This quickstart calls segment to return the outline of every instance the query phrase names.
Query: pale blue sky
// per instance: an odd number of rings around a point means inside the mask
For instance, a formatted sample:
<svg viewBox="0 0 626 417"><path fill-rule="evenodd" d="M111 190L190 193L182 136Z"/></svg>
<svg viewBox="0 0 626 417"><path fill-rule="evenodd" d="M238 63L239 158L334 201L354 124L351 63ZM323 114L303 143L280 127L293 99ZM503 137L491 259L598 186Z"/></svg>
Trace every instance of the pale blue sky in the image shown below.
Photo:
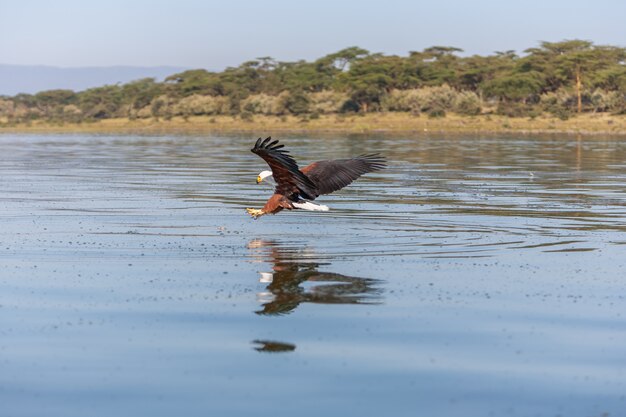
<svg viewBox="0 0 626 417"><path fill-rule="evenodd" d="M518 51L537 45L540 40L556 41L575 38L591 40L599 44L626 46L626 0L579 0L471 1L449 0L411 1L389 0L377 1L359 0L334 1L260 0L253 1L149 0L0 0L0 64L42 64L59 66L162 65L201 67L218 70L261 56L271 56L281 60L313 59L349 46L360 46L371 51L404 55L411 50L419 50L434 45L448 45L462 48L469 54L487 54L497 50L513 49Z"/></svg>

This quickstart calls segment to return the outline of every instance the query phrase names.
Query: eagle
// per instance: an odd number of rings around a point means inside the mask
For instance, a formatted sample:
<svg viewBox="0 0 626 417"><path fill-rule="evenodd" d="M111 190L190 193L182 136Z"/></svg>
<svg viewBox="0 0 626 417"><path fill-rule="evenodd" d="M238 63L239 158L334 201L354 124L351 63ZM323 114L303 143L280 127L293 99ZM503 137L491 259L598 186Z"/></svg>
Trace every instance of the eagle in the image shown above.
<svg viewBox="0 0 626 417"><path fill-rule="evenodd" d="M314 211L328 211L328 206L311 203L320 195L329 194L345 187L364 174L386 168L386 160L378 154L368 154L346 159L327 160L314 162L307 166L300 169L294 159L279 141L269 138L258 139L251 151L266 161L272 171L262 171L257 178L257 185L265 179L272 176L276 184L274 193L262 209L247 208L246 211L255 219L266 214L275 214L283 210L300 209Z"/></svg>

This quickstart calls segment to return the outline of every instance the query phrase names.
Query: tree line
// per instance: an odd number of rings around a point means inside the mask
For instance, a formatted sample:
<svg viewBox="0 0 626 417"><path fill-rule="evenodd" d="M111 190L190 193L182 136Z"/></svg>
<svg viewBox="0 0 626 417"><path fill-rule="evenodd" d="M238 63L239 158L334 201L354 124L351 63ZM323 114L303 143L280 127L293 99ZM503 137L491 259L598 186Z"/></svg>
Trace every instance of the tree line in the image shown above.
<svg viewBox="0 0 626 417"><path fill-rule="evenodd" d="M0 121L6 124L27 122L38 119L56 122L79 122L113 118L187 118L198 115L230 115L249 120L257 114L282 116L289 115L311 118L334 113L409 112L415 115L426 114L431 117L443 117L449 112L465 115L498 114L516 117L533 117L548 113L563 119L585 112L626 113L626 48L599 45L583 40L568 40L560 42L543 42L519 55L512 51L496 52L490 55L460 56L461 48L435 46L401 56L373 53L358 47L350 47L312 61L280 62L265 56L216 73L202 69L189 70L169 76L162 83L149 78L123 84L109 85L78 92L67 90L52 90L0 98Z"/></svg>

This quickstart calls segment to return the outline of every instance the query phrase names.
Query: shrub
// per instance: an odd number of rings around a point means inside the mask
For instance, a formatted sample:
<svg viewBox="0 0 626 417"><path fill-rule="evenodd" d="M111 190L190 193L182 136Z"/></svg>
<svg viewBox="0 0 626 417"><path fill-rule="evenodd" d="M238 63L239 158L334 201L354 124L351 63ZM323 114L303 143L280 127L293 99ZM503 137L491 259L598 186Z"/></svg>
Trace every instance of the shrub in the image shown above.
<svg viewBox="0 0 626 417"><path fill-rule="evenodd" d="M422 110L430 112L436 111L435 112L443 110L445 115L445 110L453 110L458 92L445 84L441 86L422 88L425 99L426 105Z"/></svg>
<svg viewBox="0 0 626 417"><path fill-rule="evenodd" d="M416 114L421 113L422 109L425 105L424 95L421 89L413 89L411 90L392 90L389 94L384 97L382 104L383 109L389 111L393 111L410 112Z"/></svg>
<svg viewBox="0 0 626 417"><path fill-rule="evenodd" d="M349 99L345 102L344 102L340 110L340 113L354 113L359 112L360 108L359 104L353 100Z"/></svg>
<svg viewBox="0 0 626 417"><path fill-rule="evenodd" d="M240 118L244 121L248 122L252 122L254 118L252 113L248 111L244 111L240 113Z"/></svg>
<svg viewBox="0 0 626 417"><path fill-rule="evenodd" d="M510 101L512 102L500 102L497 107L496 112L497 114L506 116L511 117L537 117L542 112L537 108L531 105L520 102Z"/></svg>
<svg viewBox="0 0 626 417"><path fill-rule="evenodd" d="M5 100L0 98L0 117L10 117L14 116L15 106L14 102L10 100Z"/></svg>
<svg viewBox="0 0 626 417"><path fill-rule="evenodd" d="M298 115L305 114L310 111L310 99L306 94L302 92L297 91L295 92L290 92L284 96L283 101L284 106L291 114Z"/></svg>
<svg viewBox="0 0 626 417"><path fill-rule="evenodd" d="M336 113L341 112L344 105L349 99L348 95L340 92L328 91L321 91L323 92L311 93L308 95L310 100L310 110L314 113L323 114Z"/></svg>
<svg viewBox="0 0 626 417"><path fill-rule="evenodd" d="M475 93L471 92L459 92L445 84L441 86L426 87L418 89L404 90L392 90L383 100L382 106L384 110L410 112L414 114L418 114L425 112L432 117L444 117L447 111L454 111L463 114L479 114L481 110L481 101Z"/></svg>
<svg viewBox="0 0 626 417"><path fill-rule="evenodd" d="M172 117L173 113L173 100L169 96L165 95L161 95L153 99L150 104L150 112L153 117L157 119L161 117L168 119Z"/></svg>
<svg viewBox="0 0 626 417"><path fill-rule="evenodd" d="M286 110L284 105L285 97L284 93L277 96L273 96L265 94L251 95L241 101L240 106L242 111L254 114L277 115L283 114Z"/></svg>
<svg viewBox="0 0 626 417"><path fill-rule="evenodd" d="M482 102L476 93L469 91L462 91L464 92L459 92L455 98L454 107L454 111L459 114L463 115L474 116L480 114L482 110Z"/></svg>
<svg viewBox="0 0 626 417"><path fill-rule="evenodd" d="M567 120L572 114L577 100L575 96L563 89L559 89L558 91L541 94L539 104L541 109L557 117L562 120Z"/></svg>
<svg viewBox="0 0 626 417"><path fill-rule="evenodd" d="M427 114L428 114L429 118L439 118L447 116L445 110L441 108L436 108L434 107L430 109L429 110Z"/></svg>
<svg viewBox="0 0 626 417"><path fill-rule="evenodd" d="M594 112L619 112L623 110L626 105L626 97L624 94L617 91L608 91L597 89L590 94L589 100L593 108Z"/></svg>
<svg viewBox="0 0 626 417"><path fill-rule="evenodd" d="M63 114L66 115L78 115L83 114L81 110L78 106L71 104L68 105L65 105L62 110Z"/></svg>
<svg viewBox="0 0 626 417"><path fill-rule="evenodd" d="M70 104L63 106L62 111L60 118L65 121L74 122L80 122L82 118L82 113L81 109L77 106L73 104Z"/></svg>
<svg viewBox="0 0 626 417"><path fill-rule="evenodd" d="M172 114L187 117L193 115L220 115L229 113L229 101L227 97L215 96L192 95L182 99L172 107Z"/></svg>

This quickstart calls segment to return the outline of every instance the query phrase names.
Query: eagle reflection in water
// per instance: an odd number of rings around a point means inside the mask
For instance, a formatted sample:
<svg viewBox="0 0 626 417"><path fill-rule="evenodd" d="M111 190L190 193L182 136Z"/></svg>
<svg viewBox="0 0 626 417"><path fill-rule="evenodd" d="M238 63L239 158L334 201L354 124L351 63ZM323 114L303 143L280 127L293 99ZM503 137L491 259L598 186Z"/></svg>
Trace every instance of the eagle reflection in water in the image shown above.
<svg viewBox="0 0 626 417"><path fill-rule="evenodd" d="M335 304L380 304L382 299L382 290L378 287L380 280L347 276L335 273L318 271L320 267L327 266L331 263L321 263L314 260L316 256L305 249L284 245L274 241L258 240L253 240L247 245L253 253L253 258L259 261L269 261L273 264L272 272L260 272L260 282L267 283L266 292L259 293L258 297L262 304L262 309L255 313L261 315L282 315L291 313L302 303Z"/></svg>

